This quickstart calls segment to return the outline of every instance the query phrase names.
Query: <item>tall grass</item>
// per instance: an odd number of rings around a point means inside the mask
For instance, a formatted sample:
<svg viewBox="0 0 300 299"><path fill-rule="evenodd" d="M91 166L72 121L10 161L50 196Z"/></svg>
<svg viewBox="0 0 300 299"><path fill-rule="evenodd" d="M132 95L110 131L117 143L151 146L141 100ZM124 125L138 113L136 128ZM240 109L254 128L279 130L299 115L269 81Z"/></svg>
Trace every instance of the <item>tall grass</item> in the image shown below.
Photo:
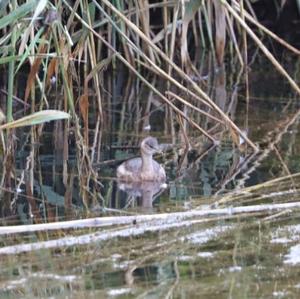
<svg viewBox="0 0 300 299"><path fill-rule="evenodd" d="M191 72L196 71L191 62L188 41L188 36L193 35L196 44L206 47L208 45L216 60L216 67L222 66L227 44L233 44L237 54L240 58L240 46L247 33L274 65L276 69L284 75L296 91L300 92L298 86L277 61L245 21L250 21L272 37L273 35L255 20L252 9L248 12L234 0L231 6L226 0L177 2L167 1L151 4L147 1L140 2L128 1L75 1L72 6L65 0L54 5L47 1L29 1L21 4L14 0L3 10L9 13L0 19L0 27L10 38L3 37L0 41L2 48L11 49L1 53L0 61L4 63L8 61L8 82L7 113L8 121L12 120L12 101L15 73L15 63L19 61L17 70L20 71L21 67L29 64L31 68L27 81L25 100L27 100L31 91L36 88L43 95L46 106L48 105L47 90L51 77L57 78L57 84L61 83L67 103L65 109L81 115L87 128L89 99L86 86L82 95L82 76L90 78L97 96L98 113L102 119L103 107L99 78L102 61L113 53L132 71L136 70L136 76L143 77L142 71L144 67L162 77L170 88L175 85L182 90L191 89L190 93L201 98L203 103L212 108L220 118L241 135L240 131L214 103L204 90L190 78ZM74 102L81 95L81 110L76 109ZM174 51L175 43L179 44L180 53ZM163 15L155 25L153 19ZM229 34L229 41L226 43L226 30ZM255 149L257 148L244 136L249 144ZM299 51L284 43L290 50ZM40 74L41 67L44 71L46 76ZM238 59L243 64L248 63L243 59ZM74 94L74 88L78 88L79 92ZM193 106L193 101L186 100ZM19 51L15 51L16 45ZM138 62L139 68L135 67ZM185 82L181 83L182 78Z"/></svg>
<svg viewBox="0 0 300 299"><path fill-rule="evenodd" d="M209 87L203 83L201 71L192 61L192 48L196 45L210 52L214 65L213 69L218 70L223 67L226 50L247 72L247 46L251 38L254 43L271 62L276 70L282 74L296 92L300 93L298 85L285 70L261 41L261 34L266 34L298 55L300 50L293 48L257 22L249 1L242 2L221 0L207 1L194 0L186 1L164 1L153 3L146 1L132 1L84 0L51 2L46 0L34 0L22 1L12 0L0 9L0 63L3 69L7 69L7 94L6 109L7 121L11 122L14 117L14 95L30 104L32 113L48 108L70 112L74 126L78 158L78 170L82 175L80 179L81 195L87 207L90 202L89 197L96 198L89 189L91 180L99 184L97 172L91 167L96 158L95 151L96 145L101 143L101 133L91 142L89 138L90 120L90 110L96 111L97 123L96 128L99 133L108 125L105 121L104 106L106 101L101 86L105 70L118 68L120 62L139 80L168 107L170 114L178 116L177 122L183 128L188 124L199 132L203 138L217 144L218 140L211 132L208 127L219 127L230 132L234 142L240 135L254 152L258 148L216 103L215 99L209 96ZM21 88L17 80L18 74L28 69L26 86ZM164 88L158 88L150 78L154 75L164 82ZM53 107L53 95L62 94ZM64 165L65 174L68 170L68 166ZM170 122L174 123L175 118L171 117ZM188 41L193 39L194 43Z"/></svg>

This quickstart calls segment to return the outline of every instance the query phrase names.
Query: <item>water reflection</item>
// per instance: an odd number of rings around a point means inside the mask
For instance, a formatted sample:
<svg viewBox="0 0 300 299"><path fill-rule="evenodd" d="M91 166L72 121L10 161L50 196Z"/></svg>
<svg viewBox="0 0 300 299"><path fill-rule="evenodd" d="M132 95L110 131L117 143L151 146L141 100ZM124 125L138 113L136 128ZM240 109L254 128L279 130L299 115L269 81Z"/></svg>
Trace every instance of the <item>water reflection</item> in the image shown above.
<svg viewBox="0 0 300 299"><path fill-rule="evenodd" d="M118 182L118 189L122 192L126 193L126 208L133 204L134 201L136 201L138 205L143 208L152 208L154 200L167 188L167 184L159 182L134 182L128 183L122 182Z"/></svg>

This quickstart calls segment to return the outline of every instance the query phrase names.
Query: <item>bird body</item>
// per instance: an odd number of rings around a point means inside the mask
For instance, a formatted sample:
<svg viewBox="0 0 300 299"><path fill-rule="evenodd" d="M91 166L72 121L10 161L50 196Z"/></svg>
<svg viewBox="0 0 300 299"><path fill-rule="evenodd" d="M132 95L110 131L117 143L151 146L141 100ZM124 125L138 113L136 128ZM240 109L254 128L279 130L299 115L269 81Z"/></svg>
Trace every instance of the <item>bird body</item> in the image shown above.
<svg viewBox="0 0 300 299"><path fill-rule="evenodd" d="M122 163L117 169L117 178L122 181L136 182L143 181L157 181L164 182L166 178L166 174L164 168L152 158L153 154L160 151L158 143L156 138L151 137L147 137L142 141L141 146L141 157L135 158L130 159Z"/></svg>

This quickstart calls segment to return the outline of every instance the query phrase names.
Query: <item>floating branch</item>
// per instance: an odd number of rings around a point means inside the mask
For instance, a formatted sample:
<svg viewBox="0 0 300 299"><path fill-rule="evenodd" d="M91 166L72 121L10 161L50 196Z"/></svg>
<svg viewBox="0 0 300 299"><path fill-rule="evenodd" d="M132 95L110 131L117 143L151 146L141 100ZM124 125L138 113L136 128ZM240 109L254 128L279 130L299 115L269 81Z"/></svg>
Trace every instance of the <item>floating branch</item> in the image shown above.
<svg viewBox="0 0 300 299"><path fill-rule="evenodd" d="M94 227L104 227L116 225L131 225L135 226L146 222L149 226L154 224L157 225L156 221L159 221L160 225L167 223L170 224L179 222L189 218L198 217L203 217L224 215L228 215L259 212L267 212L290 209L296 208L300 208L300 202L290 202L292 203L268 204L254 205L212 209L204 209L206 210L194 209L189 211L183 212L167 213L146 215L128 216L106 217L102 217L58 222L32 225L6 226L0 227L0 235L9 234L42 231L69 229L89 228ZM157 230L159 230L159 226L158 224Z"/></svg>
<svg viewBox="0 0 300 299"><path fill-rule="evenodd" d="M90 244L94 242L106 241L118 237L129 237L141 235L147 232L159 232L175 228L180 228L202 223L209 220L209 218L186 220L185 219L193 217L218 215L216 216L227 215L240 215L247 213L267 212L291 209L300 208L300 202L291 202L293 203L255 205L242 207L235 207L222 209L194 210L186 212L136 216L112 217L97 218L64 222L35 225L16 226L6 227L0 227L0 234L21 232L20 228L24 228L22 232L30 232L34 231L54 229L70 228L96 227L113 225L118 224L128 224L131 226L123 228L87 234L79 236L73 236L61 238L53 240L8 246L0 248L0 254L15 254L23 252L28 252L36 250L78 245Z"/></svg>

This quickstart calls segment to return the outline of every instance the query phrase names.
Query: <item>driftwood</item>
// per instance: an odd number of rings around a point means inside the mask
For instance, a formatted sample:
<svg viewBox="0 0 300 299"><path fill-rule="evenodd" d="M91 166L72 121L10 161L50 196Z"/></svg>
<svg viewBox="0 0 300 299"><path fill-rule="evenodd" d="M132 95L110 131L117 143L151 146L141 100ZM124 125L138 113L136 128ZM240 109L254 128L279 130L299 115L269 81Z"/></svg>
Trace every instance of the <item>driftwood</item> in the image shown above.
<svg viewBox="0 0 300 299"><path fill-rule="evenodd" d="M137 225L147 221L150 225L152 221L163 221L166 223L176 223L176 222L195 217L202 217L222 215L228 215L258 212L267 212L283 210L287 209L300 208L300 202L290 202L292 203L268 204L264 204L245 206L222 208L210 209L209 207L206 209L195 209L184 212L166 213L146 215L126 216L102 217L58 222L41 224L9 226L0 227L0 235L8 234L23 233L54 230L69 229L76 229L98 227L104 227L116 225L128 225L132 224Z"/></svg>
<svg viewBox="0 0 300 299"><path fill-rule="evenodd" d="M181 228L205 222L210 220L210 218L204 218L210 216L224 216L242 215L251 213L280 211L290 209L300 208L300 202L291 202L293 203L270 204L265 204L246 206L212 209L196 209L184 212L158 214L150 215L126 216L96 218L61 222L44 224L15 226L0 227L0 234L10 234L30 232L56 230L61 229L101 227L105 227L117 225L126 225L119 228L114 227L114 230L100 231L79 236L72 236L46 241L8 246L0 248L0 254L14 254L49 248L68 246L80 245L109 240L118 237L125 237L141 235L147 232L155 232L162 231L174 228Z"/></svg>

